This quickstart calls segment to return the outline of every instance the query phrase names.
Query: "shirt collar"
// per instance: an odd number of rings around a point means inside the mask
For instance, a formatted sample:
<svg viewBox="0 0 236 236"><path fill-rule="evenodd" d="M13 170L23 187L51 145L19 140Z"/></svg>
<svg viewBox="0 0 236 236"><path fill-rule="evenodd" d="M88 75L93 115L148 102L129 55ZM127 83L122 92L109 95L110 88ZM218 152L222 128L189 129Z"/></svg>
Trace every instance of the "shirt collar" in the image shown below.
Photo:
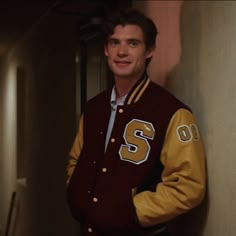
<svg viewBox="0 0 236 236"><path fill-rule="evenodd" d="M129 93L119 99L118 103L116 103L116 90L115 85L113 86L110 100L110 104L114 106L121 105L128 105L136 103L141 97L151 81L150 80L147 75L146 70L144 73L134 86L132 88L129 92Z"/></svg>
<svg viewBox="0 0 236 236"><path fill-rule="evenodd" d="M116 99L117 97L116 90L115 86L113 86L111 96L110 102L112 106L117 105L124 105L125 99L126 101L127 93L126 95L119 98L117 102Z"/></svg>

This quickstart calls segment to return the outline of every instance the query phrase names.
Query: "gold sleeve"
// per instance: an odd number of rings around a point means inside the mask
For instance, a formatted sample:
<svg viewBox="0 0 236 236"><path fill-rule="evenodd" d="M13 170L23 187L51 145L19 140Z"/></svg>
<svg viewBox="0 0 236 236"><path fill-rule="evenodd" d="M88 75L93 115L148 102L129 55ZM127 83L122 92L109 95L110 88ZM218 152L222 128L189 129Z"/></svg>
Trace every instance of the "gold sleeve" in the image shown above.
<svg viewBox="0 0 236 236"><path fill-rule="evenodd" d="M68 184L72 175L74 170L77 163L77 161L80 155L83 145L83 115L82 115L79 123L79 127L78 132L75 139L72 147L69 153L69 159L67 167L67 178L66 183Z"/></svg>
<svg viewBox="0 0 236 236"><path fill-rule="evenodd" d="M185 109L180 109L175 113L170 122L168 127L163 146L160 159L164 167L162 174L162 181L156 187L156 192L146 191L142 192L134 196L134 204L136 208L137 216L141 225L145 227L152 226L157 224L166 222L198 205L203 199L205 192L205 156L204 149L195 120L191 112Z"/></svg>

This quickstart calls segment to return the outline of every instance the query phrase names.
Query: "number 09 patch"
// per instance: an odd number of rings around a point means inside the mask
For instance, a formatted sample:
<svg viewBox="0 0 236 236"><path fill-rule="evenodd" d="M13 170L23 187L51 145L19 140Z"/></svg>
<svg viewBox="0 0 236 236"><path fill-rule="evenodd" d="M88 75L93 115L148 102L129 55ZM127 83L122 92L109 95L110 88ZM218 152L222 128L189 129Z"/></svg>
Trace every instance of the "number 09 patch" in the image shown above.
<svg viewBox="0 0 236 236"><path fill-rule="evenodd" d="M187 125L182 125L177 127L177 133L179 140L183 142L187 142L193 140L199 140L200 136L199 138L199 133L198 128L196 124L190 124L189 126Z"/></svg>
<svg viewBox="0 0 236 236"><path fill-rule="evenodd" d="M152 123L136 119L132 119L126 126L123 136L124 139L126 144L121 146L119 150L119 153L121 160L131 162L135 164L140 164L146 161L148 157L151 148L149 144L148 140L153 140L155 135L155 130L152 124Z"/></svg>

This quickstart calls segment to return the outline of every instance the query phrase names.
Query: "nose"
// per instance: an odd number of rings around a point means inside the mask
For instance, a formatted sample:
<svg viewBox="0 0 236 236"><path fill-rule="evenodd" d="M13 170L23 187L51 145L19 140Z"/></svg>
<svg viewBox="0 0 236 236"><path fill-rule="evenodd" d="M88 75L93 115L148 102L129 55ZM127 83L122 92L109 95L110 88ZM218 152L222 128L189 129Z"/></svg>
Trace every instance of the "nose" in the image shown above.
<svg viewBox="0 0 236 236"><path fill-rule="evenodd" d="M123 57L128 55L128 47L125 43L121 43L118 48L117 53L117 54L119 57Z"/></svg>

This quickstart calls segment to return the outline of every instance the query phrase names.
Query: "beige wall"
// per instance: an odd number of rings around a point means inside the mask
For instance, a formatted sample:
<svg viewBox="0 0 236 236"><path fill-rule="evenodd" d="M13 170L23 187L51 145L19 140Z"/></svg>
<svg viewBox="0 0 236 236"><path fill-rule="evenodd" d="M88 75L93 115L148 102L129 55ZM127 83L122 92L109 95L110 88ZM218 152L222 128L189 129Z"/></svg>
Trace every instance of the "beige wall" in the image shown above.
<svg viewBox="0 0 236 236"><path fill-rule="evenodd" d="M182 10L182 41L183 49L181 62L171 77L170 84L176 94L177 94L192 106L200 123L203 138L205 142L207 158L209 191L205 229L203 235L210 236L228 235L232 236L236 234L236 226L234 220L236 215L235 164L235 151L236 125L234 117L235 113L236 99L235 89L236 83L235 77L236 71L235 63L236 59L236 45L235 47L236 35L235 25L236 17L236 1L212 1L190 2L186 1Z"/></svg>
<svg viewBox="0 0 236 236"><path fill-rule="evenodd" d="M2 68L0 76L0 86L1 90L0 95L0 112L1 116L0 121L0 157L0 171L1 175L0 182L1 189L0 194L0 214L0 228L2 231L6 217L11 197L12 191L15 187L16 171L15 172L16 164L15 158L16 154L16 137L16 110L15 103L16 99L15 94L15 89L14 70L10 69L4 72ZM3 80L4 76L10 78L6 81ZM6 188L3 187L6 186Z"/></svg>
<svg viewBox="0 0 236 236"><path fill-rule="evenodd" d="M1 63L0 72L0 195L0 230L4 232L6 225L12 191L17 191L17 200L14 208L13 229L14 236L53 236L76 235L76 228L67 208L65 197L65 172L67 161L67 155L74 137L76 130L75 95L75 43L76 20L67 16L66 17L54 16L46 16L37 23L8 54ZM25 76L27 95L24 100L27 115L24 119L24 130L18 135L17 104L17 82L21 83L21 78ZM25 177L26 185L18 183L17 159L19 154L17 145L22 138L28 141L23 149L24 167L23 177ZM17 79L17 73L20 69L22 75Z"/></svg>
<svg viewBox="0 0 236 236"><path fill-rule="evenodd" d="M236 111L236 95L235 91L236 83L235 77L236 71L235 60L236 62L236 30L235 26L236 18L236 1L185 1L182 6L181 11L180 25L181 47L181 56L178 65L170 70L165 69L167 75L164 79L167 87L178 97L192 107L194 113L198 121L201 134L205 144L206 150L208 174L208 193L202 206L176 220L172 227L173 235L190 236L223 236L221 235L234 236L236 233L236 226L235 222L236 212L236 198L235 181L236 177L235 164L235 156L236 124L234 116ZM152 16L158 25L158 21L165 22L163 26L168 28L172 17L169 13L170 4L178 4L170 1L161 1L164 7L165 15L161 14L162 9L158 4L159 1L141 1L144 5L143 9ZM158 65L151 72L151 76L158 73ZM168 55L169 50L163 45L164 49ZM137 1L137 6L140 7L140 1ZM160 32L159 38L161 42L162 36ZM162 57L161 53L154 56ZM178 40L178 37L170 40ZM177 49L173 49L174 55ZM160 82L158 77L155 81ZM175 10L179 13L179 8ZM165 63L167 68L168 62Z"/></svg>

